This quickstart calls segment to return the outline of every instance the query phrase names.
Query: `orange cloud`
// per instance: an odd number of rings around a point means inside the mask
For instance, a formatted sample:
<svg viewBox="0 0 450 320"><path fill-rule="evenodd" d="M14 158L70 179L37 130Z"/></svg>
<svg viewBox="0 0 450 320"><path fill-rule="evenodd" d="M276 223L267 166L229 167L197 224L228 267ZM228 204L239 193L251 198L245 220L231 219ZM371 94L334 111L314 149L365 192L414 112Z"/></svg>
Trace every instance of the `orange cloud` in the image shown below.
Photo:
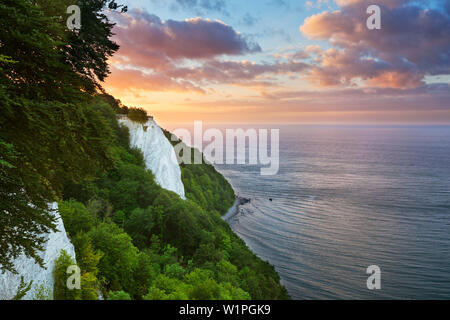
<svg viewBox="0 0 450 320"><path fill-rule="evenodd" d="M124 88L127 90L135 89L153 91L165 91L188 92L195 92L203 94L206 92L187 80L175 80L161 73L151 74L153 73L146 73L140 70L120 69L112 66L112 72L105 82L105 86L108 88L113 88L117 89Z"/></svg>
<svg viewBox="0 0 450 320"><path fill-rule="evenodd" d="M415 88L423 85L423 74L413 74L410 72L404 72L404 73L396 71L387 71L382 73L368 80L368 85L384 88L396 88L400 89Z"/></svg>
<svg viewBox="0 0 450 320"><path fill-rule="evenodd" d="M315 51L315 65L311 68L310 79L323 85L337 85L352 86L359 82L359 85L400 88L413 88L423 85L425 77L431 75L450 75L450 60L446 53L450 52L450 38L448 34L450 27L450 16L441 10L433 9L425 9L416 5L414 1L404 0L381 0L376 2L382 8L382 30L369 30L365 25L367 17L366 10L371 1L365 0L338 0L337 3L343 6L340 10L323 12L312 16L306 19L299 30L309 39L328 40L333 48L329 50Z"/></svg>

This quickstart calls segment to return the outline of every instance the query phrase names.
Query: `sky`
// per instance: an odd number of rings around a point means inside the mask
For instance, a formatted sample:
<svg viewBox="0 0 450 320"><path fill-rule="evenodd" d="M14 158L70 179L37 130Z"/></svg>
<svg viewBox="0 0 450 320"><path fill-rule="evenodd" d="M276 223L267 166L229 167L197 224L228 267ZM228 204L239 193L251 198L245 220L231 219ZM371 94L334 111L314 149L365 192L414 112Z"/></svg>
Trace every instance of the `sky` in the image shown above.
<svg viewBox="0 0 450 320"><path fill-rule="evenodd" d="M209 123L228 124L251 123L292 124L301 123L344 124L450 124L450 0L249 0L122 0L128 7L128 13L109 13L109 17L116 23L114 39L122 48L109 60L111 73L104 85L105 89L128 106L143 107L163 125L187 123L199 120ZM381 8L381 29L369 30L366 26L368 6L374 4Z"/></svg>

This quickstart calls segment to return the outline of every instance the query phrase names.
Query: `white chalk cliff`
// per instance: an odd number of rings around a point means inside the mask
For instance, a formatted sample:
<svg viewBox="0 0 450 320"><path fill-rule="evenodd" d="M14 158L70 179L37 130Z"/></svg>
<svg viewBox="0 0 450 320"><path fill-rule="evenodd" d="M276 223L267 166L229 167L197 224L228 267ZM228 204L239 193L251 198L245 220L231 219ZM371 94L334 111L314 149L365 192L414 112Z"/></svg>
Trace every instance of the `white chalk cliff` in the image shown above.
<svg viewBox="0 0 450 320"><path fill-rule="evenodd" d="M28 258L23 254L13 261L18 274L14 274L10 272L0 273L0 300L8 300L13 298L17 292L18 287L22 276L24 276L24 280L28 283L33 280L31 289L22 300L31 300L35 298L36 294L42 286L53 291L53 271L55 260L60 256L61 250L65 250L74 260L76 260L74 247L67 236L62 219L59 214L57 203L52 203L51 208L57 219L57 232L52 232L46 235L47 241L44 246L44 250L40 253L40 257L43 259L45 268L41 268L38 264L35 263L34 259Z"/></svg>
<svg viewBox="0 0 450 320"><path fill-rule="evenodd" d="M57 232L53 232L46 235L48 240L45 244L40 256L43 260L46 268L42 268L32 259L27 257L23 254L14 261L14 265L19 274L13 274L9 272L4 273L0 273L0 300L5 300L12 299L17 292L22 275L27 283L33 280L33 284L31 289L23 299L28 300L34 299L39 289L43 286L47 289L53 290L53 270L55 261L60 255L61 250L65 250L76 262L75 250L66 233L63 222L59 214L57 203L53 203L50 207L54 210L57 220ZM171 144L167 139L159 126L151 118L144 124L134 122L123 116L117 121L129 128L131 146L139 148L142 152L145 160L146 168L152 171L155 177L156 182L162 187L175 192L183 199L185 199L185 193L184 186L181 179L181 170L178 164L175 152Z"/></svg>
<svg viewBox="0 0 450 320"><path fill-rule="evenodd" d="M186 199L185 194L184 186L181 179L181 170L177 161L177 158L173 147L160 128L153 119L149 119L145 124L142 124L132 121L124 116L117 121L129 129L130 133L130 142L132 147L136 147L142 151L147 169L151 170L155 177L156 182L163 188L177 193L182 199Z"/></svg>

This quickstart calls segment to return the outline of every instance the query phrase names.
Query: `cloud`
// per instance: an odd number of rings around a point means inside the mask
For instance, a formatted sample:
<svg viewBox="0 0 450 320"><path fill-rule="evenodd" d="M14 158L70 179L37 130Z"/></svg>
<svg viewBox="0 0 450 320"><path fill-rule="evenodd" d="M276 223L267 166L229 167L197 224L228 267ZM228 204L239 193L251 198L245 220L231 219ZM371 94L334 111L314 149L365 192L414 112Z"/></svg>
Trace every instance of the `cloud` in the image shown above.
<svg viewBox="0 0 450 320"><path fill-rule="evenodd" d="M354 110L416 110L426 107L437 110L448 109L450 90L447 84L425 84L427 76L450 75L450 17L444 6L427 10L404 0L378 0L382 8L382 30L369 31L365 25L368 0L344 1L338 0L342 7L336 11L327 11L308 17L300 28L303 34L314 41L312 45L290 46L275 54L263 52L260 46L224 22L202 18L163 21L157 16L141 11L136 11L116 17L115 38L122 47L112 59L112 75L107 81L106 87L151 91L170 91L214 95L213 88L220 98L231 92L248 93L249 89L258 94L237 98L236 103L260 103L264 107L283 106L289 113L299 106L319 111ZM301 91L283 91L305 83L305 79L331 88L327 89L307 86ZM320 47L315 40L327 41L329 45ZM238 90L230 90L228 85L239 86ZM252 61L252 54L257 54L258 60ZM193 99L192 104L199 103L198 99ZM267 61L260 59L265 55Z"/></svg>
<svg viewBox="0 0 450 320"><path fill-rule="evenodd" d="M134 69L124 69L116 67L113 64L111 71L111 75L106 79L106 84L109 88L124 89L128 91L133 89L160 92L164 91L185 92L195 92L203 95L205 91L188 80L173 78L163 73L150 73Z"/></svg>
<svg viewBox="0 0 450 320"><path fill-rule="evenodd" d="M396 121L401 122L402 117L414 117L419 123L423 117L444 122L450 121L450 110L448 103L450 96L449 84L431 84L412 89L403 90L390 88L342 88L326 90L298 90L290 91L281 89L274 92L265 92L265 88L261 88L262 92L261 97L249 100L239 99L219 99L202 103L197 101L186 102L186 105L198 107L209 107L214 106L231 107L260 108L253 114L257 116L261 113L291 114L295 117L286 119L294 122L303 118L305 112L318 113L333 112L332 121L338 113L350 114L367 113L377 113L384 114L384 119L389 119L389 114L396 113ZM445 118L438 119L440 114ZM370 114L365 120L371 119Z"/></svg>
<svg viewBox="0 0 450 320"><path fill-rule="evenodd" d="M225 61L211 60L205 62L202 66L194 68L178 68L168 72L172 77L189 79L197 83L234 84L252 84L257 79L256 85L273 85L271 78L263 77L266 75L276 75L293 73L296 74L306 70L309 66L305 63L293 61L273 63L256 63L244 60L242 61Z"/></svg>
<svg viewBox="0 0 450 320"><path fill-rule="evenodd" d="M263 96L268 99L277 101L283 104L287 103L292 104L298 103L303 105L306 102L322 105L326 111L337 110L373 110L374 108L378 110L404 110L402 111L423 110L425 105L428 110L450 110L447 102L450 98L450 89L449 84L430 84L410 89L380 88L376 87L356 88L341 88L329 90L322 90L306 91L302 90L292 91L279 91L271 93L263 93Z"/></svg>
<svg viewBox="0 0 450 320"><path fill-rule="evenodd" d="M373 1L359 0L335 0L338 4L343 6L340 10L323 12L312 16L306 19L299 30L308 38L318 40L328 40L333 48L317 52L315 66L311 71L310 78L324 86L335 85L353 86L361 83L370 86L401 88L413 88L422 86L426 75L450 75L450 17L443 10L422 8L407 0L381 0L377 1L382 10L381 14L382 26L381 30L368 30L365 25L367 17L366 9Z"/></svg>
<svg viewBox="0 0 450 320"><path fill-rule="evenodd" d="M248 53L260 52L261 49L258 44L249 41L230 26L222 22L199 18L187 19L183 21L170 20L162 21L158 16L138 11L134 11L128 15L122 16L114 30L116 34L115 40L123 47L127 47L131 50L139 51L152 57L159 56L162 54L168 58L173 59L193 59L210 58L222 55L240 55Z"/></svg>
<svg viewBox="0 0 450 320"><path fill-rule="evenodd" d="M238 61L221 61L214 59L204 61L201 65L191 67L169 64L159 69L151 69L133 65L129 65L113 64L112 73L106 82L107 86L117 88L123 87L153 91L190 91L198 93L203 93L207 92L209 86L217 84L227 84L250 87L271 87L278 86L277 79L273 76L291 74L298 74L308 69L309 65L303 62L291 60L287 62L267 63L256 63L244 60Z"/></svg>
<svg viewBox="0 0 450 320"><path fill-rule="evenodd" d="M334 0L334 2L340 6L345 6L358 5L362 4L366 6L366 8L370 5L374 4L378 5L382 5L386 6L390 8L397 7L401 5L412 1L408 0L377 0L376 2L372 1L362 0ZM426 2L427 0L423 1Z"/></svg>
<svg viewBox="0 0 450 320"><path fill-rule="evenodd" d="M248 40L230 26L222 22L199 18L188 19L181 21L169 20L164 22L157 16L141 11L134 11L129 14L123 14L116 17L117 24L114 30L116 40L121 47L117 54L110 61L113 67L111 76L106 86L115 87L125 86L152 91L191 91L201 93L208 92L208 86L219 84L234 84L242 86L273 86L275 81L272 77L278 75L299 73L309 68L306 63L299 61L299 55L290 57L288 61L264 62L257 63L245 60L234 60L224 59L230 56L236 57L253 53L258 53L262 51L259 45Z"/></svg>
<svg viewBox="0 0 450 320"><path fill-rule="evenodd" d="M444 6L448 15L450 15L450 0L445 0Z"/></svg>

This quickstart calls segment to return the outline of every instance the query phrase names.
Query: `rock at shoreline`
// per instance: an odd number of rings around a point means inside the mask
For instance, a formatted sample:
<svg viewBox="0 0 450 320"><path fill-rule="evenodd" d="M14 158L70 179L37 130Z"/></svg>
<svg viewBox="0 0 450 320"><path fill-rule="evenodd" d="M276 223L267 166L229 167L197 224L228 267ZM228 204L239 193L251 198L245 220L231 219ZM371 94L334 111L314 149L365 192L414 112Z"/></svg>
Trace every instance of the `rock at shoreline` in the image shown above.
<svg viewBox="0 0 450 320"><path fill-rule="evenodd" d="M239 205L243 205L249 203L250 203L251 199L246 198L242 197L238 197L238 203Z"/></svg>

